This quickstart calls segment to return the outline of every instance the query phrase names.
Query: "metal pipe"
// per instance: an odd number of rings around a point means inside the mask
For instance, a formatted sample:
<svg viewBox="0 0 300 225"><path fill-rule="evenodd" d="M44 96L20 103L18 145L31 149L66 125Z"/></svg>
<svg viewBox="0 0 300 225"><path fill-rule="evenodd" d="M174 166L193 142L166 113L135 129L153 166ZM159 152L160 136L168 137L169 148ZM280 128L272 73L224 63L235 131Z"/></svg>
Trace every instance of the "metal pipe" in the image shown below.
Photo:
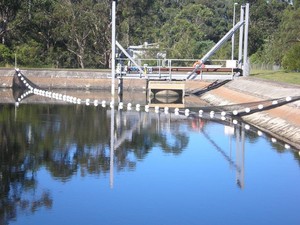
<svg viewBox="0 0 300 225"><path fill-rule="evenodd" d="M243 70L243 74L244 76L248 76L249 74L249 70L248 53L248 39L249 21L249 3L246 3L245 21L244 39L244 52L243 63L244 67Z"/></svg>
<svg viewBox="0 0 300 225"><path fill-rule="evenodd" d="M202 62L203 63L207 61L210 57L212 55L225 43L223 42L226 42L237 30L238 29L242 26L243 26L244 22L245 21L241 21L235 25L219 42L204 56L203 56L201 60Z"/></svg>
<svg viewBox="0 0 300 225"><path fill-rule="evenodd" d="M215 45L214 45L212 49L204 55L201 59L201 63L197 65L193 71L187 76L187 79L193 79L198 75L194 73L197 71L195 70L197 70L214 54L227 40L231 38L234 33L241 27L244 25L244 21L239 21L231 30L227 32L219 42Z"/></svg>
<svg viewBox="0 0 300 225"><path fill-rule="evenodd" d="M234 45L235 39L235 35L233 32L232 39L232 47L231 60L234 60ZM234 4L233 17L233 28L235 24L235 19L236 15L235 17L236 4L237 5L239 4L235 2Z"/></svg>
<svg viewBox="0 0 300 225"><path fill-rule="evenodd" d="M241 70L243 65L243 62L242 64L243 56L243 26L241 26L239 32L239 51L238 62L238 66ZM240 21L243 21L244 19L244 7L242 4L240 14Z"/></svg>

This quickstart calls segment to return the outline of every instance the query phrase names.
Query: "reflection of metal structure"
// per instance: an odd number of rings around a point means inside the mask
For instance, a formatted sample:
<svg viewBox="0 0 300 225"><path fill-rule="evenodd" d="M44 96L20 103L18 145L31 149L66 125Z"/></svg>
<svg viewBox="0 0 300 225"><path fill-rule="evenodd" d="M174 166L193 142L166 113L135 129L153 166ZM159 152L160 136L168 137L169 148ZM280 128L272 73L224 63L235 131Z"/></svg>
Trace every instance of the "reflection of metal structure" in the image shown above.
<svg viewBox="0 0 300 225"><path fill-rule="evenodd" d="M234 135L235 133L236 141L236 158L235 162L232 158L231 151L231 145L230 148L230 155L227 154L225 150L216 143L208 134L208 133L203 130L202 131L203 134L206 138L224 158L230 165L232 167L236 170L237 184L239 187L243 189L245 184L244 181L244 169L245 149L244 150L245 142L245 133L244 131L245 127L243 126L243 122L238 123L237 121L233 125L233 121L230 119L227 120L222 122L224 125L233 129L233 132L229 135Z"/></svg>
<svg viewBox="0 0 300 225"><path fill-rule="evenodd" d="M245 184L244 179L245 174L244 171L245 152L245 132L244 127L242 122L241 125L242 126L237 126L236 137L236 161L239 166L240 170L237 174L237 178L236 176L238 186L243 189Z"/></svg>
<svg viewBox="0 0 300 225"><path fill-rule="evenodd" d="M111 170L110 171L111 177L110 183L113 188L113 180L114 152L119 150L118 149L127 141L131 142L133 133L137 131L138 133L141 126L145 129L149 129L152 124L154 119L156 126L156 132L160 133L163 126L165 130L170 131L171 122L179 121L186 118L186 116L180 114L176 115L172 113L148 113L137 111L138 112L130 111L123 111L123 109L119 109L115 115L115 110L108 111L111 116L111 160L110 158L111 166ZM201 131L203 134L230 165L232 167L236 170L237 176L237 183L240 188L244 188L244 145L245 141L244 132L244 128L243 123L237 124L233 126L231 119L227 121L223 121L223 123L229 125L235 129L236 129L236 161L233 160L232 157L227 154L225 150L221 147L202 129ZM114 117L112 116L116 116L116 124L114 121Z"/></svg>
<svg viewBox="0 0 300 225"><path fill-rule="evenodd" d="M115 121L115 117L114 110L111 110L111 134L110 139L111 137L110 148L110 187L113 188L114 174L114 151L115 147L114 140L114 131Z"/></svg>

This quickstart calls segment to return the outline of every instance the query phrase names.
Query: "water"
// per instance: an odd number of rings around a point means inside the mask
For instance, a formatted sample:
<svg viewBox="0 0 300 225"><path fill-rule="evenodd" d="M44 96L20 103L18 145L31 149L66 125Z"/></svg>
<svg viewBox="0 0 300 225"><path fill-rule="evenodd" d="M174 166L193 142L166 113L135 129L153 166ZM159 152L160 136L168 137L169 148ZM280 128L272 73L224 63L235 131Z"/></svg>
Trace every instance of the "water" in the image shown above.
<svg viewBox="0 0 300 225"><path fill-rule="evenodd" d="M1 183L0 196L0 224L22 225L26 224L61 225L70 224L74 225L123 224L179 225L184 224L284 224L295 225L300 223L298 212L300 195L300 157L298 151L250 126L250 129L244 129L244 124L229 125L210 121L176 116L172 114L129 111L112 111L109 107L77 105L22 104L17 108L11 104L1 104L0 109L0 129L1 133L0 152L1 169L0 178ZM111 152L111 145L115 150Z"/></svg>

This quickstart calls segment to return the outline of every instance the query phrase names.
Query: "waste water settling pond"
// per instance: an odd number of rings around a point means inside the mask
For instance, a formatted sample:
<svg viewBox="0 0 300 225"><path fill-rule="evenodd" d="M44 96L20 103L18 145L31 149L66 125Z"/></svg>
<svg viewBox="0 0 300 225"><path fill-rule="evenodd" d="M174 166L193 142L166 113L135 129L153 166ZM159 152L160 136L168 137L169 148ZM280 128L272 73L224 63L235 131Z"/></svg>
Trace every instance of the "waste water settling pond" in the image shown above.
<svg viewBox="0 0 300 225"><path fill-rule="evenodd" d="M153 225L180 224L285 224L294 225L299 224L300 174L300 158L298 150L242 122L229 123L210 120L171 113L139 110L117 109L113 110L108 106L93 106L70 104L31 104L16 106L12 104L0 104L0 129L1 133L0 152L1 167L0 172L1 187L0 192L0 224L31 224L57 224L88 224L149 224Z"/></svg>

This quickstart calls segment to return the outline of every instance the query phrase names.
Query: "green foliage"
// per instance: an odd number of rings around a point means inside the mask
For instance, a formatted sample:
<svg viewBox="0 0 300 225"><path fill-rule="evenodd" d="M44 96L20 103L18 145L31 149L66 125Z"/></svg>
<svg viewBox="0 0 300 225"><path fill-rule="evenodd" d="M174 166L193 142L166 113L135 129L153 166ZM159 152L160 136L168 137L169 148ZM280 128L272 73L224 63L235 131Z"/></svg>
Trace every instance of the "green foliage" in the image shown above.
<svg viewBox="0 0 300 225"><path fill-rule="evenodd" d="M295 71L299 72L300 70L300 42L291 47L284 56L283 59L282 64L283 68L287 69L289 71Z"/></svg>
<svg viewBox="0 0 300 225"><path fill-rule="evenodd" d="M257 60L266 63L281 65L283 64L283 60L285 57L285 66L289 60L286 55L287 54L291 55L296 45L295 44L299 43L300 29L300 9L288 8L282 12L282 18L277 30L272 35L269 39L266 39L264 45L262 45L262 49L255 53ZM300 61L300 58L295 58L296 61Z"/></svg>
<svg viewBox="0 0 300 225"><path fill-rule="evenodd" d="M258 0L251 3L253 1L250 1L250 16L251 22L250 20L249 41L249 54L251 55L258 51L272 35L276 32L281 21L282 15L283 10L287 7L286 3L281 2L277 1L268 1L262 0Z"/></svg>
<svg viewBox="0 0 300 225"><path fill-rule="evenodd" d="M11 52L9 48L2 44L0 44L0 66L6 66L8 64L12 64L13 60L13 58Z"/></svg>
<svg viewBox="0 0 300 225"><path fill-rule="evenodd" d="M41 51L42 51L41 45L33 40L32 39L29 43L25 43L18 46L15 50L15 51L17 58L18 65L27 65L36 67L40 67L44 65L44 64L41 57L42 53Z"/></svg>
<svg viewBox="0 0 300 225"><path fill-rule="evenodd" d="M181 10L175 14L176 10L171 11L174 17L166 22L163 26L161 30L160 37L160 42L164 48L168 49L168 57L175 58L200 58L212 45L212 41L209 41L206 37L207 33L206 30L209 30L209 18L213 17L213 12L206 7L200 4L196 5L192 4L187 5Z"/></svg>
<svg viewBox="0 0 300 225"><path fill-rule="evenodd" d="M19 66L36 66L82 68L109 68L111 57L111 0L26 0L22 1L18 0L10 1L0 1L0 38L2 44L1 49L1 65L14 63L12 55L17 53ZM214 43L218 42L232 26L233 10L233 1L229 0L222 1L198 0L132 0L128 1L118 1L117 10L117 39L125 48L131 45L139 45L145 42L152 43L158 43L160 47L167 51L167 57L174 58L200 58L212 47ZM249 52L253 61L263 61L280 65L286 54L292 51L292 47L299 36L299 1L295 1L294 6L290 6L286 2L274 0L273 1L255 0L250 2ZM214 57L221 58L229 58L231 53L229 42L219 50ZM245 1L236 1L236 21L239 17L239 8Z"/></svg>

